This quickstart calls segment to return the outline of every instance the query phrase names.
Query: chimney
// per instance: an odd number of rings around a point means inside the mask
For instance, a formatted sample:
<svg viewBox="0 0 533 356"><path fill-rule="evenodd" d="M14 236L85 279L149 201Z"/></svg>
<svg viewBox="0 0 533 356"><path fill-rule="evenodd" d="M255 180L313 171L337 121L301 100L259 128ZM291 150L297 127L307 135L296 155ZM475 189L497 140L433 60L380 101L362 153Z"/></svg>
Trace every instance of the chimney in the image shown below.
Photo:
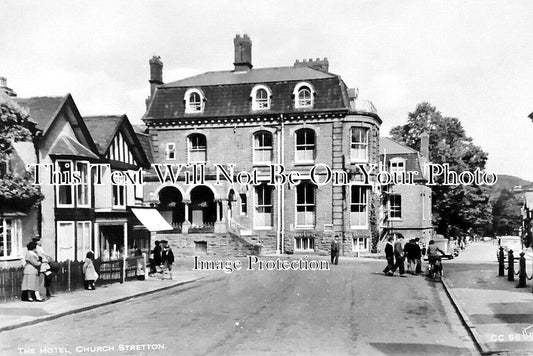
<svg viewBox="0 0 533 356"><path fill-rule="evenodd" d="M324 59L316 58L314 61L311 57L309 60L305 59L303 59L303 61L296 60L294 64L294 67L305 67L305 66L327 72L329 71L329 62L327 58L328 57L322 58Z"/></svg>
<svg viewBox="0 0 533 356"><path fill-rule="evenodd" d="M159 56L153 56L151 60L149 61L150 67L150 79L149 81L151 85L151 95L152 97L156 87L163 84L163 79L162 74L163 64Z"/></svg>
<svg viewBox="0 0 533 356"><path fill-rule="evenodd" d="M246 33L241 37L238 33L234 39L234 50L235 54L234 69L235 72L248 71L253 68L252 61L252 54L251 50L252 46L252 41Z"/></svg>
<svg viewBox="0 0 533 356"><path fill-rule="evenodd" d="M145 102L147 109L155 91L156 87L163 84L163 80L162 75L163 64L159 56L154 56L149 60L150 70L150 81L149 79L150 87L150 95Z"/></svg>
<svg viewBox="0 0 533 356"><path fill-rule="evenodd" d="M0 90L4 91L7 95L11 97L15 97L17 96L16 92L7 86L7 79L4 77L0 77Z"/></svg>
<svg viewBox="0 0 533 356"><path fill-rule="evenodd" d="M421 134L420 139L421 139L420 146L420 153L428 160L430 159L429 154L429 136L427 132L425 131Z"/></svg>

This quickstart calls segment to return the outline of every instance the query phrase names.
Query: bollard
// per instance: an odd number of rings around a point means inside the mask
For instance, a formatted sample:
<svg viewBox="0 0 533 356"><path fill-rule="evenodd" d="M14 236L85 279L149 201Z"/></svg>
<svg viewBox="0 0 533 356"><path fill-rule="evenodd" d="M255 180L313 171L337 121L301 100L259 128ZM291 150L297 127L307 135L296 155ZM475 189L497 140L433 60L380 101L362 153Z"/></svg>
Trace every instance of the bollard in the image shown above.
<svg viewBox="0 0 533 356"><path fill-rule="evenodd" d="M526 260L524 256L526 254L523 252L520 253L519 266L519 281L517 286L515 287L519 288L523 288L526 287L526 280L527 276L526 271Z"/></svg>
<svg viewBox="0 0 533 356"><path fill-rule="evenodd" d="M503 247L500 246L499 255L498 262L499 260L499 269L498 276L504 276L505 274L504 255L504 251Z"/></svg>
<svg viewBox="0 0 533 356"><path fill-rule="evenodd" d="M511 250L509 250L508 255L508 281L514 281L514 258L513 251Z"/></svg>

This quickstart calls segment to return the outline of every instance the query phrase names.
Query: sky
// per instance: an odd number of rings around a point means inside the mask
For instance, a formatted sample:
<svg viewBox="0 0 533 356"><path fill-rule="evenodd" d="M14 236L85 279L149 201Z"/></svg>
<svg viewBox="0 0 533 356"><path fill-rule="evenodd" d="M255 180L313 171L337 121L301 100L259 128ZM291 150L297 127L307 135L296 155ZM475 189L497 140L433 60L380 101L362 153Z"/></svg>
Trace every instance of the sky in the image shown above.
<svg viewBox="0 0 533 356"><path fill-rule="evenodd" d="M489 154L487 169L499 174L509 174L533 181L533 123L528 117L533 108L533 1L352 1L240 1L52 1L2 0L0 4L0 73L19 97L72 95L82 115L125 114L135 123L139 123L145 109L145 100L149 93L149 58L159 55L164 63L163 80L169 82L208 71L233 69L233 37L246 33L252 38L252 61L255 68L292 65L296 59L328 57L331 73L339 74L347 85L359 89L360 97L372 101L383 121L380 135L387 136L391 128L406 122L408 113L420 102L428 101L444 115L460 119L468 135Z"/></svg>

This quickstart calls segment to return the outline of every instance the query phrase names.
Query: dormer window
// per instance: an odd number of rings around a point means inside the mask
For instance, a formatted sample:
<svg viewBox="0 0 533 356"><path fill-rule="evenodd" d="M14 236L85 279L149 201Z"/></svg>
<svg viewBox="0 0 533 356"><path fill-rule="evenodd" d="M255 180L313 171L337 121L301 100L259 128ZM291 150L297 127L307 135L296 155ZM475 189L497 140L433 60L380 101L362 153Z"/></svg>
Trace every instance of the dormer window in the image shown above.
<svg viewBox="0 0 533 356"><path fill-rule="evenodd" d="M297 84L295 88L293 93L295 100L295 108L308 108L313 107L314 103L314 95L315 93L313 87L308 83L303 82L298 84Z"/></svg>
<svg viewBox="0 0 533 356"><path fill-rule="evenodd" d="M186 91L184 99L185 101L185 113L192 114L198 113L202 113L204 109L205 98L203 94L200 90L196 89L190 89Z"/></svg>
<svg viewBox="0 0 533 356"><path fill-rule="evenodd" d="M271 102L271 92L269 88L263 85L258 85L253 88L251 95L252 101L252 110L266 110L270 109Z"/></svg>

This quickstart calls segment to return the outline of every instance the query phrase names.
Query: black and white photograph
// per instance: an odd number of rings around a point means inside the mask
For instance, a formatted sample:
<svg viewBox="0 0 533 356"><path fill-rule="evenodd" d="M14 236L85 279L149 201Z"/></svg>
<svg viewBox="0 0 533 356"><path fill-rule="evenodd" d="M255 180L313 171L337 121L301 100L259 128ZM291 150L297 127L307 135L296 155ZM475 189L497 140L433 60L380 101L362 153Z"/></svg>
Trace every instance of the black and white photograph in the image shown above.
<svg viewBox="0 0 533 356"><path fill-rule="evenodd" d="M28 355L259 356L533 355L533 2L496 0L442 1L405 0L269 1L90 0L4 0L0 2L0 356Z"/></svg>

